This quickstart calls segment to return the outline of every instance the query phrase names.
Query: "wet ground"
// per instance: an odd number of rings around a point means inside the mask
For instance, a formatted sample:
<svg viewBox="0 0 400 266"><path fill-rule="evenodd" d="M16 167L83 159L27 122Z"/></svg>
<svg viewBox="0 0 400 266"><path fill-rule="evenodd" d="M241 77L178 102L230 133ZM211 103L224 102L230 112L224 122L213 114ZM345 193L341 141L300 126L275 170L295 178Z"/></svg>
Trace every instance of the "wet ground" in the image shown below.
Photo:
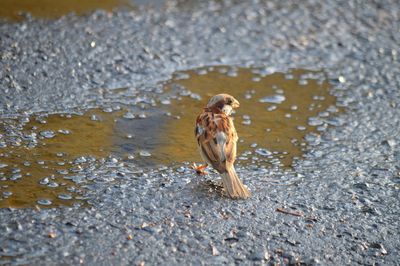
<svg viewBox="0 0 400 266"><path fill-rule="evenodd" d="M318 4L311 1L300 3L242 3L217 1L202 4L169 2L162 9L145 6L96 12L78 17L72 14L51 20L30 17L18 22L3 21L0 26L0 91L0 231L0 264L6 264L183 264L319 264L323 265L364 264L398 265L399 249L400 129L399 92L399 6L394 2L360 2ZM226 91L239 99L241 106L234 115L239 137L238 173L251 190L254 197L246 201L233 201L220 196L213 185L219 176L212 172L206 177L197 177L189 167L191 162L199 160L193 138L193 120L212 94Z"/></svg>
<svg viewBox="0 0 400 266"><path fill-rule="evenodd" d="M143 167L153 167L160 165L171 167L178 167L185 162L195 162L199 160L199 154L194 144L193 130L188 129L193 125L196 118L211 96L227 90L241 102L241 107L235 115L236 126L240 136L238 152L238 164L262 167L291 167L294 160L299 160L303 152L307 150L307 139L314 145L320 141L320 133L335 123L335 117L340 110L336 107L335 97L329 94L329 85L323 72L315 72L303 70L291 70L286 73L266 74L264 69L253 69L222 66L198 69L174 74L173 79L165 83L165 92L157 107L157 101L135 105L116 105L112 108L94 109L67 114L33 115L2 120L3 136L1 159L2 165L1 169L3 195L0 199L0 207L27 207L81 204L84 198L82 189L79 185L84 178L80 173L85 168L95 169L110 156L134 162ZM135 98L127 87L111 91L114 100L123 97Z"/></svg>

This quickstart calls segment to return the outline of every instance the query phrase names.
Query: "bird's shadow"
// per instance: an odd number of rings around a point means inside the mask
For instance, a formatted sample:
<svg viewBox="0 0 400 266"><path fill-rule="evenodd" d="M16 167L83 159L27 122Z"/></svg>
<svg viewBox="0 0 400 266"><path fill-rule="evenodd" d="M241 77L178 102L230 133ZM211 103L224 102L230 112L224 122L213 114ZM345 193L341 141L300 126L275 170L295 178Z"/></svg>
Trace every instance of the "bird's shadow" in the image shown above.
<svg viewBox="0 0 400 266"><path fill-rule="evenodd" d="M200 197L212 197L225 198L227 197L221 180L216 179L214 176L211 176L207 175L207 177L200 178L191 182L190 187L192 191L192 193L196 194Z"/></svg>

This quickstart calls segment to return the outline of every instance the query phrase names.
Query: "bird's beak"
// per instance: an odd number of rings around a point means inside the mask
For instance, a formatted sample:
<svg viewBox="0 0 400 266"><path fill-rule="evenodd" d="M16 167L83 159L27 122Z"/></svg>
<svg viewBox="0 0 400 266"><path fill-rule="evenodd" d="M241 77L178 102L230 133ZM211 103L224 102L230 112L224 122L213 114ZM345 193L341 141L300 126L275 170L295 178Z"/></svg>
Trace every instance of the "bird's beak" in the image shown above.
<svg viewBox="0 0 400 266"><path fill-rule="evenodd" d="M240 103L235 99L232 104L231 103L232 108L238 108L240 105Z"/></svg>

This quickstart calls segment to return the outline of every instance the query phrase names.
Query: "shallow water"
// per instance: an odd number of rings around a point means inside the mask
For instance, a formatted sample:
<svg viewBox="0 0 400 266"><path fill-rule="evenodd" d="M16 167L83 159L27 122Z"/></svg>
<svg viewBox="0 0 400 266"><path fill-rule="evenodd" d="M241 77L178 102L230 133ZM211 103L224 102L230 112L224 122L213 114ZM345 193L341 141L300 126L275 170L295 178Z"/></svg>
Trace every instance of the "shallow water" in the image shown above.
<svg viewBox="0 0 400 266"><path fill-rule="evenodd" d="M28 13L34 17L48 19L54 19L70 13L74 13L78 15L83 15L98 10L102 10L110 12L117 8L137 9L139 7L151 7L160 9L166 4L167 0L86 0L34 0L36 1L28 0L0 0L0 17L13 21L18 21L24 18L24 13Z"/></svg>
<svg viewBox="0 0 400 266"><path fill-rule="evenodd" d="M147 100L150 104L114 105L110 107L79 112L75 114L60 114L24 116L14 119L4 119L0 121L0 207L52 207L62 205L84 204L84 186L97 180L92 174L93 170L113 160L117 163L128 161L142 168L163 165L171 167L179 166L184 162L200 162L194 134L194 121L212 95L224 92L231 94L240 101L241 105L234 115L234 120L239 136L237 165L257 167L289 167L296 158L300 158L307 147L305 139L312 142L318 141L320 132L326 129L333 112L339 110L334 106L336 98L329 94L329 85L323 72L296 70L285 73L269 74L268 69L248 69L222 66L192 70L175 74L173 79L164 84L165 92L156 100ZM126 93L129 89L121 88L113 92L117 98L120 92Z"/></svg>
<svg viewBox="0 0 400 266"><path fill-rule="evenodd" d="M229 93L239 100L240 106L234 116L234 121L239 137L238 149L239 161L245 164L268 165L272 163L283 166L290 166L294 158L301 157L306 144L304 138L308 133L326 130L327 124L324 120L329 119L330 113L324 111L331 105L330 111L338 111L334 106L336 101L335 97L329 94L329 85L323 72L315 72L304 70L293 70L288 73L275 73L269 75L266 69L251 69L224 67L212 67L195 70L177 74L174 80L165 85L171 89L178 84L185 87L190 95L179 97L179 100L173 100L171 106L171 114L181 117L166 124L166 133L173 140L161 146L159 152L166 154L173 154L177 161L187 160L196 162L200 159L197 150L193 148L194 139L192 127L196 118L211 96L220 93ZM318 138L317 134L311 136Z"/></svg>
<svg viewBox="0 0 400 266"><path fill-rule="evenodd" d="M115 7L127 5L128 1L124 0L101 0L97 1L91 0L87 0L83 1L79 0L37 0L33 1L29 0L2 0L0 3L0 16L12 20L19 20L23 17L19 14L24 13L30 13L33 17L48 18L56 18L69 13L73 12L80 15L90 12L97 9L102 9L108 11L112 11Z"/></svg>
<svg viewBox="0 0 400 266"><path fill-rule="evenodd" d="M66 200L71 197L75 198L75 202L80 202L79 197L83 195L83 192L76 183L70 180L82 174L82 168L94 163L94 159L104 157L110 152L112 145L113 121L111 117L105 117L100 121L94 121L90 119L95 111L90 111L85 116L77 115L48 115L29 118L29 122L20 124L22 134L16 137L12 137L13 124L21 121L2 121L3 134L8 138L8 145L0 150L0 162L3 166L0 170L0 199L2 195L0 202L0 207L29 207L49 199L55 205L72 205L73 201ZM12 195L4 197L5 192ZM87 159L81 156L88 156Z"/></svg>

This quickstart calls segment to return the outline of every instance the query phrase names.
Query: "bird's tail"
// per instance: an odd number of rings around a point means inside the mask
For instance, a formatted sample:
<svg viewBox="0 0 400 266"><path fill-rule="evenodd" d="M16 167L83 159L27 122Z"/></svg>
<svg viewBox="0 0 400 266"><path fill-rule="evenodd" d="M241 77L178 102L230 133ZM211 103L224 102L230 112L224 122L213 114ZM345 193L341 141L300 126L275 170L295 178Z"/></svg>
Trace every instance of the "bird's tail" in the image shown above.
<svg viewBox="0 0 400 266"><path fill-rule="evenodd" d="M227 167L227 172L223 173L222 176L222 180L227 193L229 197L237 199L244 199L249 198L251 194L250 193L247 187L245 187L237 175L233 165Z"/></svg>

